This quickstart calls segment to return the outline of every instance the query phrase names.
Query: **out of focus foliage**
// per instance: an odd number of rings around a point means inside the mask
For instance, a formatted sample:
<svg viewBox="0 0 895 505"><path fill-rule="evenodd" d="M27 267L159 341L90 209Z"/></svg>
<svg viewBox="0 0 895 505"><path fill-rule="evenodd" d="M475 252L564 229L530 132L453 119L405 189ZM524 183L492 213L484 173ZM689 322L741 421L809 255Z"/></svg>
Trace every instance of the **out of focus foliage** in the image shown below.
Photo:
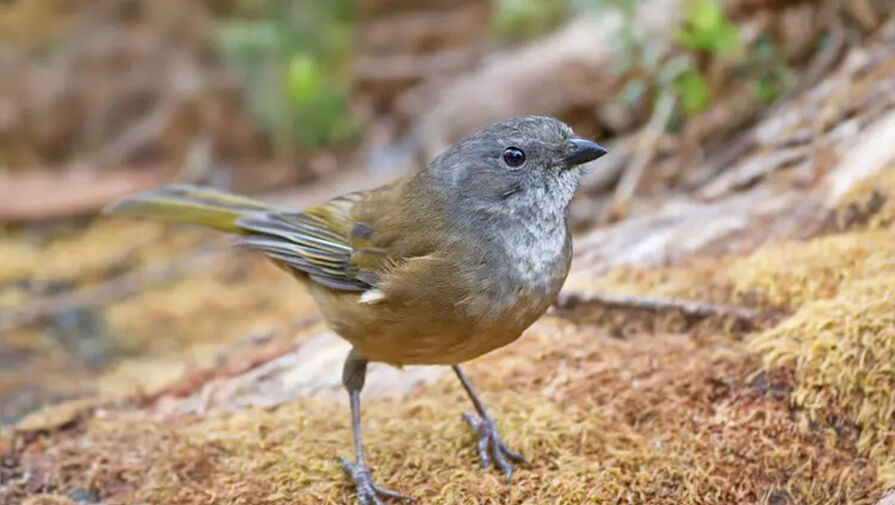
<svg viewBox="0 0 895 505"><path fill-rule="evenodd" d="M496 38L500 40L516 41L531 39L541 36L577 15L591 11L621 5L632 11L637 1L631 0L495 0L496 11L493 21L493 31Z"/></svg>
<svg viewBox="0 0 895 505"><path fill-rule="evenodd" d="M691 51L723 56L739 53L741 49L741 42L738 29L727 18L720 4L712 0L694 0L689 3L685 25L678 32L678 41L685 48ZM676 79L675 86L679 94L684 111L691 114L705 109L711 100L710 87L697 67L688 60L688 64Z"/></svg>
<svg viewBox="0 0 895 505"><path fill-rule="evenodd" d="M667 91L675 95L680 110L687 116L702 112L713 103L713 89L718 87L707 74L707 66L727 68L727 74L748 80L753 93L763 102L772 102L792 84L791 72L777 50L773 39L766 36L750 42L743 41L739 27L731 18L720 0L692 0L688 1L675 37L678 47L670 48L665 41L646 35L636 21L639 0L498 0L494 25L494 35L499 40L517 41L531 39L542 35L564 22L586 13L619 14L623 20L617 39L622 47L613 72L636 76L628 80L616 99L629 108L650 101Z"/></svg>
<svg viewBox="0 0 895 505"><path fill-rule="evenodd" d="M740 37L737 27L728 20L721 5L713 0L693 0L688 4L687 23L678 33L678 40L685 47L691 50L704 51L721 54L727 54L737 51L740 47Z"/></svg>
<svg viewBox="0 0 895 505"><path fill-rule="evenodd" d="M497 0L496 5L496 11L494 19L494 33L497 38L503 40L516 40L530 39L543 34L558 25L568 13L570 0Z"/></svg>
<svg viewBox="0 0 895 505"><path fill-rule="evenodd" d="M753 93L764 102L773 102L792 82L791 73L782 57L777 52L774 40L765 36L747 44L740 35L740 28L729 18L722 3L716 0L692 0L687 3L687 8L675 37L682 51L671 54L661 41L642 36L635 23L634 17L636 2L631 0L604 0L605 7L619 9L625 21L620 34L624 47L616 72L637 74L636 78L630 80L618 96L624 103L631 105L644 99L646 91L652 90L657 96L665 88L673 91L683 112L688 115L699 113L713 104L712 90L719 87L708 74L711 66L715 75L732 75L750 82Z"/></svg>
<svg viewBox="0 0 895 505"><path fill-rule="evenodd" d="M226 56L240 72L245 84L248 104L280 153L296 147L318 147L345 142L358 132L358 123L349 111L350 83L347 65L355 12L353 0L246 0L241 3L242 15L239 19L226 22L220 31L222 47Z"/></svg>

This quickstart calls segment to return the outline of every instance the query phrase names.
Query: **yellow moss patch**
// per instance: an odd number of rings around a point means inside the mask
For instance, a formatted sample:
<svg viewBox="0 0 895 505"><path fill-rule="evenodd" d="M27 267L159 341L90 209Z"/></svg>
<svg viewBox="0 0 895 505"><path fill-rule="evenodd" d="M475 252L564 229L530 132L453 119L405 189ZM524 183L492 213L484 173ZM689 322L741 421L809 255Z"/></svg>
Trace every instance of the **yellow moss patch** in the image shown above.
<svg viewBox="0 0 895 505"><path fill-rule="evenodd" d="M451 375L407 398L364 402L363 420L367 455L379 483L433 504L648 503L654 504L757 503L784 499L800 503L873 504L882 492L873 468L860 460L846 437L827 447L816 433L804 432L785 401L763 392L781 381L769 375L760 385L750 377L758 364L740 343L701 343L683 334L641 334L626 341L557 320L547 320L506 350L470 364L466 369L501 426L506 442L532 459L532 469L518 468L509 487L496 472L479 470L473 436L458 417L471 406ZM347 405L308 398L270 410L248 409L231 414L213 413L200 417L156 421L142 412L90 419L76 435L56 434L44 444L43 457L52 462L52 480L63 489L80 488L98 492L104 504L144 503L353 504L353 493L334 457L353 455Z"/></svg>
<svg viewBox="0 0 895 505"><path fill-rule="evenodd" d="M808 241L791 241L767 246L750 255L732 262L725 274L733 284L735 296L761 300L773 306L781 308L796 308L809 301L832 297L844 280L851 278L861 271L868 257L881 249L894 250L893 233L883 230L879 231L857 232L822 237Z"/></svg>
<svg viewBox="0 0 895 505"><path fill-rule="evenodd" d="M103 309L106 319L116 332L127 336L126 347L144 352L151 350L180 350L183 341L226 343L282 325L300 314L313 311L313 302L299 283L261 257L242 256L228 259L203 272L194 272L177 281L112 304Z"/></svg>
<svg viewBox="0 0 895 505"><path fill-rule="evenodd" d="M795 403L807 409L815 419L838 413L862 429L856 446L862 453L889 465L895 452L895 237L889 235L889 246L877 251L864 262L855 278L845 283L834 297L805 303L790 319L750 340L752 348L764 354L767 363L772 366L795 366L795 388L792 398Z"/></svg>
<svg viewBox="0 0 895 505"><path fill-rule="evenodd" d="M20 420L16 426L16 430L26 432L47 431L57 429L74 422L80 417L85 415L97 405L97 401L89 399L80 399L51 406L29 415Z"/></svg>
<svg viewBox="0 0 895 505"><path fill-rule="evenodd" d="M890 228L895 222L895 164L875 175L860 181L847 193L843 197L836 207L835 212L837 224L841 228L846 228L857 225L862 225L868 229L875 230Z"/></svg>
<svg viewBox="0 0 895 505"><path fill-rule="evenodd" d="M117 219L103 219L84 229L45 238L30 237L23 231L0 232L0 257L4 258L0 272L0 283L22 279L41 280L97 280L105 276L105 272L126 261L132 264L145 263L170 256L178 251L186 251L195 246L200 240L209 238L208 232L184 233L184 227L174 227L155 222Z"/></svg>
<svg viewBox="0 0 895 505"><path fill-rule="evenodd" d="M781 308L795 309L807 302L834 296L843 282L863 273L865 263L870 255L884 249L895 255L895 236L891 230L895 219L895 165L856 184L838 203L833 214L840 229L853 229L853 231L825 236L805 241L790 241L766 246L745 257L733 260L724 274L733 286L734 296L741 299L756 300Z"/></svg>
<svg viewBox="0 0 895 505"><path fill-rule="evenodd" d="M730 260L726 258L702 258L693 260L686 264L669 267L638 268L634 267L618 267L595 279L581 279L571 278L565 287L571 289L606 291L618 294L644 295L714 302L727 302L730 298L730 288L729 283L723 274Z"/></svg>

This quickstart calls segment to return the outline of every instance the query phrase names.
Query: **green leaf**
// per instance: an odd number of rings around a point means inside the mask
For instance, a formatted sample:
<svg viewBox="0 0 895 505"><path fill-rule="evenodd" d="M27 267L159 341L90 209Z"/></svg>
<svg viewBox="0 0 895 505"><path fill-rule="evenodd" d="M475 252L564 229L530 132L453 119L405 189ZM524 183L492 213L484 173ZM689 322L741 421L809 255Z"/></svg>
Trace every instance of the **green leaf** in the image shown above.
<svg viewBox="0 0 895 505"><path fill-rule="evenodd" d="M693 114L706 108L710 102L711 96L708 84L702 75L697 70L693 69L682 74L679 78L676 84L676 88L680 96L684 109L687 114Z"/></svg>
<svg viewBox="0 0 895 505"><path fill-rule="evenodd" d="M289 60L286 74L288 95L292 103L296 105L302 105L307 103L320 93L322 81L322 73L319 67L311 56L306 53L297 53Z"/></svg>
<svg viewBox="0 0 895 505"><path fill-rule="evenodd" d="M715 35L713 42L713 51L722 54L729 54L734 53L740 49L740 37L739 32L735 26L731 25L726 25L721 27Z"/></svg>
<svg viewBox="0 0 895 505"><path fill-rule="evenodd" d="M728 20L720 3L715 0L692 0L688 4L688 14L686 26L677 32L677 41L687 49L722 54L732 53L738 50L740 46L740 39L737 27Z"/></svg>
<svg viewBox="0 0 895 505"><path fill-rule="evenodd" d="M716 0L692 0L688 6L688 18L691 25L695 31L702 32L713 32L717 30L725 24L725 16L721 6Z"/></svg>

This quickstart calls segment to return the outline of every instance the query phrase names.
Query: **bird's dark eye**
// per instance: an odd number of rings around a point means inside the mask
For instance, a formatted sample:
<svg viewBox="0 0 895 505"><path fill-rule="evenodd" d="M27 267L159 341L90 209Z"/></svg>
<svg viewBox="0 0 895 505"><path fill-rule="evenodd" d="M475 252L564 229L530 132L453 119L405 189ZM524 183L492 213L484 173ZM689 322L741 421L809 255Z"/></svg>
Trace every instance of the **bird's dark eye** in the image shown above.
<svg viewBox="0 0 895 505"><path fill-rule="evenodd" d="M509 147L504 150L503 155L503 159L507 165L513 167L517 167L521 165L525 162L526 157L524 152L520 149L515 147Z"/></svg>

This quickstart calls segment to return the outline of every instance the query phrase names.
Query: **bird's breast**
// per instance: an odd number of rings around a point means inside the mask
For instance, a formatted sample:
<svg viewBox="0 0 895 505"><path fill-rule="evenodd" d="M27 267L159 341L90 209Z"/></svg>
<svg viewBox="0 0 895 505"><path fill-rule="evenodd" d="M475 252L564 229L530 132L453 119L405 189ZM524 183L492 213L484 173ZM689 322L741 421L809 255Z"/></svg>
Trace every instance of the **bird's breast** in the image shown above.
<svg viewBox="0 0 895 505"><path fill-rule="evenodd" d="M547 226L543 223L516 222L511 226L497 227L474 276L467 284L476 288L469 290L460 306L470 317L484 321L486 326L505 328L510 332L516 332L514 338L543 314L556 297L568 273L571 254L570 242L563 223L557 226Z"/></svg>
<svg viewBox="0 0 895 505"><path fill-rule="evenodd" d="M498 269L508 281L517 285L517 289L545 290L551 291L563 282L568 271L570 254L570 242L564 221L517 220L510 225L501 227L497 235L494 262Z"/></svg>

